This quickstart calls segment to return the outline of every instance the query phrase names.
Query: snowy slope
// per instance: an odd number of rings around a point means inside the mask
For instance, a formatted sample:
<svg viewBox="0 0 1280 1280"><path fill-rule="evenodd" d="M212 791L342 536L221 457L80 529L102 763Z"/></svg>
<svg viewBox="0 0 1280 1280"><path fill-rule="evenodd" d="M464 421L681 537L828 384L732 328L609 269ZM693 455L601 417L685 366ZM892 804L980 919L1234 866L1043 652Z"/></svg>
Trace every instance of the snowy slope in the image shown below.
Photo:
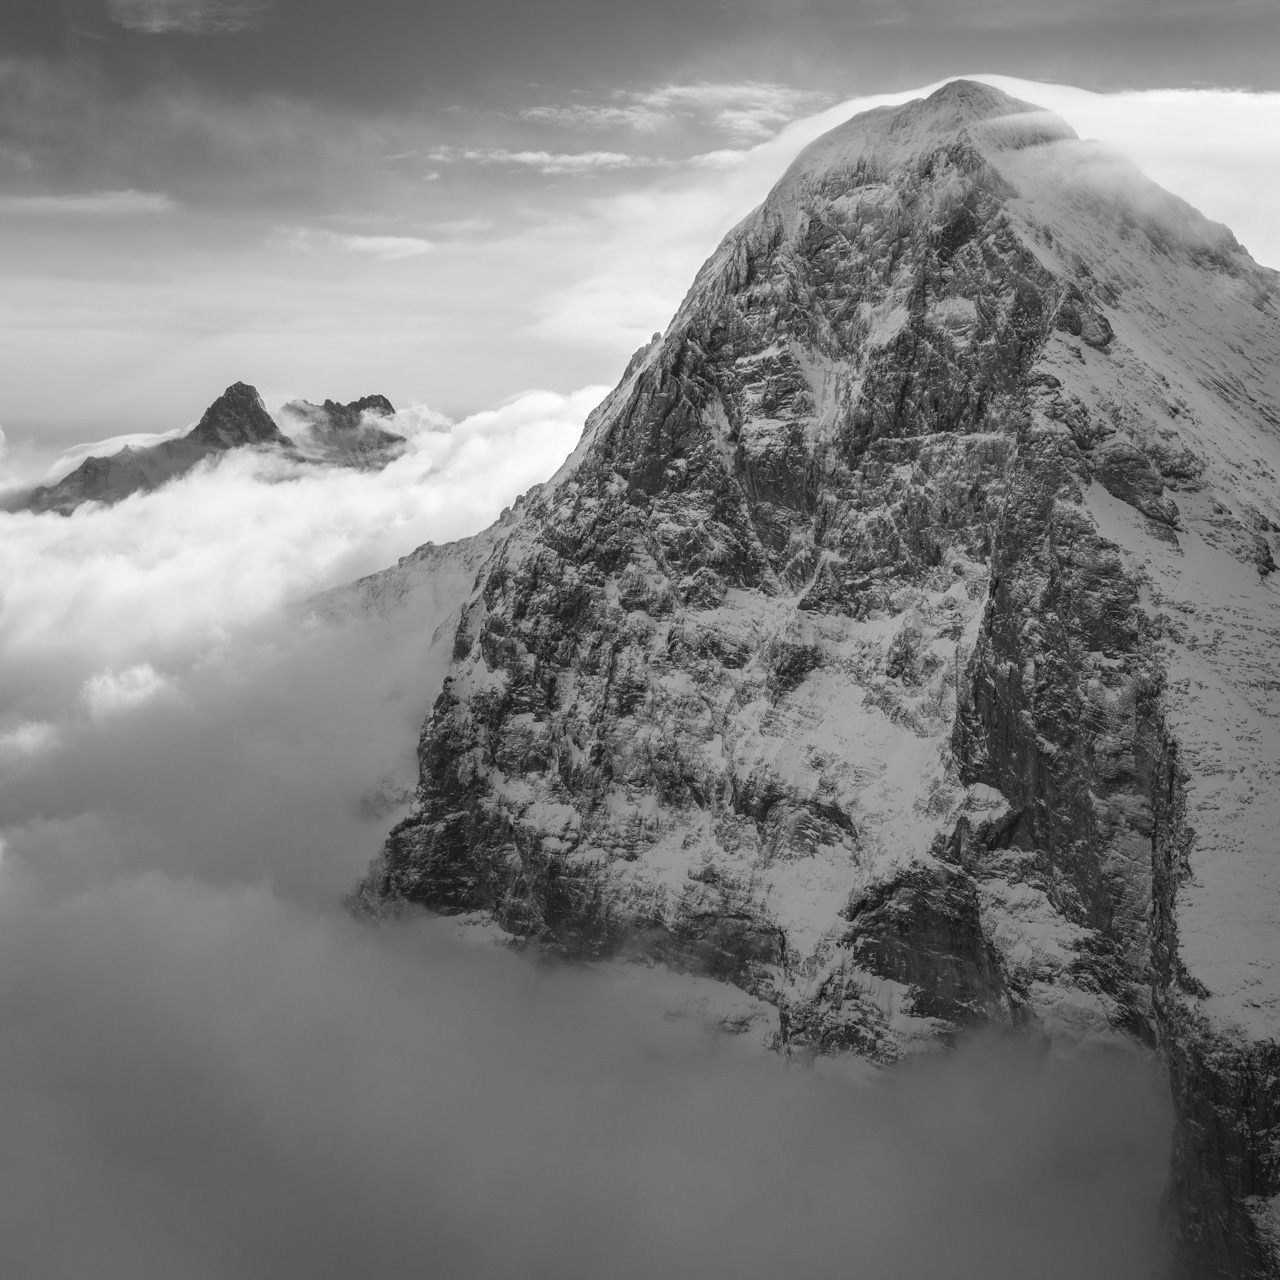
<svg viewBox="0 0 1280 1280"><path fill-rule="evenodd" d="M1212 993L1204 1010L1261 1037L1280 1033L1280 584L1269 572L1280 518L1280 340L1271 273L1249 268L1230 234L1146 181L1120 159L1087 144L1067 142L1033 151L997 152L994 163L1017 189L1035 192L1009 204L1024 236L1051 269L1073 277L1088 263L1092 287L1105 295L1116 342L1106 355L1062 332L1048 344L1041 365L1061 379L1063 399L1075 398L1150 458L1173 494L1178 514L1173 536L1094 482L1085 501L1104 533L1125 549L1127 566L1144 582L1144 608L1158 623L1169 688L1167 712L1188 772L1188 821L1196 833L1190 880L1179 894L1178 917L1182 957L1191 974Z"/></svg>

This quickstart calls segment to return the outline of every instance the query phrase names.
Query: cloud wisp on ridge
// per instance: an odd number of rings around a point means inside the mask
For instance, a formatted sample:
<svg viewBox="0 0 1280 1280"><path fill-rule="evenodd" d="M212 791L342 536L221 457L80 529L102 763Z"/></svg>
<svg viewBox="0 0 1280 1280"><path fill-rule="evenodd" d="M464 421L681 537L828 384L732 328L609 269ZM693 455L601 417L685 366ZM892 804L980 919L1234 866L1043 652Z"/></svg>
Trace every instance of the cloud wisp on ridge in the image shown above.
<svg viewBox="0 0 1280 1280"><path fill-rule="evenodd" d="M0 196L0 215L19 215L45 217L118 216L161 214L172 212L178 205L167 193L124 189L55 195L45 194Z"/></svg>
<svg viewBox="0 0 1280 1280"><path fill-rule="evenodd" d="M127 29L149 35L181 34L186 35L232 34L259 28L269 19L273 7L272 0L107 0L107 10L113 20Z"/></svg>
<svg viewBox="0 0 1280 1280"><path fill-rule="evenodd" d="M618 90L605 101L536 106L523 109L519 114L523 120L576 128L612 128L622 126L646 133L673 127L685 120L706 121L737 140L756 140L770 136L782 125L829 99L828 93L764 82L749 81L738 83L711 83L671 84L641 91Z"/></svg>
<svg viewBox="0 0 1280 1280"><path fill-rule="evenodd" d="M507 148L462 148L451 146L437 146L427 152L427 159L440 163L472 162L483 165L530 169L545 174L582 174L601 171L666 167L671 162L658 158L611 151L563 152L555 153L542 150L514 150Z"/></svg>

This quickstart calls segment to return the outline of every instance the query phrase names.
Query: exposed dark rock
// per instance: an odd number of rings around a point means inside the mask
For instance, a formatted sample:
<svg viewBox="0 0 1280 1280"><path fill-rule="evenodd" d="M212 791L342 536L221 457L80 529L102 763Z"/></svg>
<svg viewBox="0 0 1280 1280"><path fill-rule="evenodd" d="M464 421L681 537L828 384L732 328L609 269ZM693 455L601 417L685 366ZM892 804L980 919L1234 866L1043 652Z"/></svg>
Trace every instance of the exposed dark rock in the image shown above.
<svg viewBox="0 0 1280 1280"><path fill-rule="evenodd" d="M1177 525L1178 510L1173 501L1164 495L1161 476L1147 459L1146 455L1129 441L1114 437L1105 441L1094 450L1091 458L1096 478L1110 493L1133 506L1152 519L1171 526Z"/></svg>
<svg viewBox="0 0 1280 1280"><path fill-rule="evenodd" d="M917 1015L941 1019L955 1026L979 1025L1007 1014L1008 1002L997 956L983 932L976 883L966 873L947 867L914 867L894 881L879 884L845 909L851 925L842 942L856 965L874 974L900 982L911 989L912 1011Z"/></svg>
<svg viewBox="0 0 1280 1280"><path fill-rule="evenodd" d="M225 450L245 445L272 444L289 447L293 442L281 432L267 410L255 388L237 381L208 407L196 427L183 439L191 444L204 446L212 450Z"/></svg>

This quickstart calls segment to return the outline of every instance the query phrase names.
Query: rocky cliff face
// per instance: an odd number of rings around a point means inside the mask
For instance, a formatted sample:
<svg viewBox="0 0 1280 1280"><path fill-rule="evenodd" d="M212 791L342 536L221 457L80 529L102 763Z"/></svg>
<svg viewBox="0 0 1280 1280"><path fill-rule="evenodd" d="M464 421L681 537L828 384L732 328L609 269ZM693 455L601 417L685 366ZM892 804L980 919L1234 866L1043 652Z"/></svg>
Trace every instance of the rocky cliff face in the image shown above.
<svg viewBox="0 0 1280 1280"><path fill-rule="evenodd" d="M144 447L127 446L110 455L90 457L55 484L36 488L17 508L69 514L84 502L116 503L136 492L148 492L190 471L201 462L241 447L277 448L296 459L367 468L382 467L404 449L404 438L377 425L375 420L395 413L387 398L375 395L343 406L327 399L321 407L298 400L284 407L301 428L298 441L282 433L255 388L241 382L232 385L204 412L198 424L183 437Z"/></svg>
<svg viewBox="0 0 1280 1280"><path fill-rule="evenodd" d="M927 100L861 115L812 145L707 263L668 330L637 356L563 468L504 521L459 618L450 668L421 738L418 807L392 833L355 899L372 912L404 902L490 916L512 934L576 957L637 951L738 986L778 1006L781 1045L796 1053L855 1052L884 1063L966 1026L1033 1024L1055 1039L1126 1035L1165 1054L1180 1118L1168 1202L1187 1276L1280 1276L1277 1046L1280 1042L1280 597L1269 576L1280 514L1280 315L1276 274L1256 266L1231 236L1050 116L983 86L956 81Z"/></svg>
<svg viewBox="0 0 1280 1280"><path fill-rule="evenodd" d="M383 395L373 395L344 405L328 399L318 406L303 400L292 401L283 406L281 414L291 426L292 441L296 449L310 460L366 469L380 469L406 448L406 437L386 429L381 423L394 415L395 409Z"/></svg>

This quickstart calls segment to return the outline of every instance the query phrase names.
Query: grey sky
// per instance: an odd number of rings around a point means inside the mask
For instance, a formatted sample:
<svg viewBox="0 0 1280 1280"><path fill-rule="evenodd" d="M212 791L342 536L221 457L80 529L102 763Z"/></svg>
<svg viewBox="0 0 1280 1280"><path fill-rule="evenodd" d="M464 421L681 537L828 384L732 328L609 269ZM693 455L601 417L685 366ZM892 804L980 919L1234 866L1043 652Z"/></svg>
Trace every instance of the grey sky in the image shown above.
<svg viewBox="0 0 1280 1280"><path fill-rule="evenodd" d="M10 48L58 59L82 58L103 68L125 90L157 78L180 77L233 92L279 91L325 103L348 102L369 106L454 100L489 103L532 81L560 88L691 78L813 79L836 92L872 92L911 77L921 82L945 75L959 61L1030 78L1065 79L1094 89L1201 81L1280 88L1280 6L1270 0L844 0L651 0L643 5L610 0L476 0L463 6L391 0L9 0L0 30Z"/></svg>

